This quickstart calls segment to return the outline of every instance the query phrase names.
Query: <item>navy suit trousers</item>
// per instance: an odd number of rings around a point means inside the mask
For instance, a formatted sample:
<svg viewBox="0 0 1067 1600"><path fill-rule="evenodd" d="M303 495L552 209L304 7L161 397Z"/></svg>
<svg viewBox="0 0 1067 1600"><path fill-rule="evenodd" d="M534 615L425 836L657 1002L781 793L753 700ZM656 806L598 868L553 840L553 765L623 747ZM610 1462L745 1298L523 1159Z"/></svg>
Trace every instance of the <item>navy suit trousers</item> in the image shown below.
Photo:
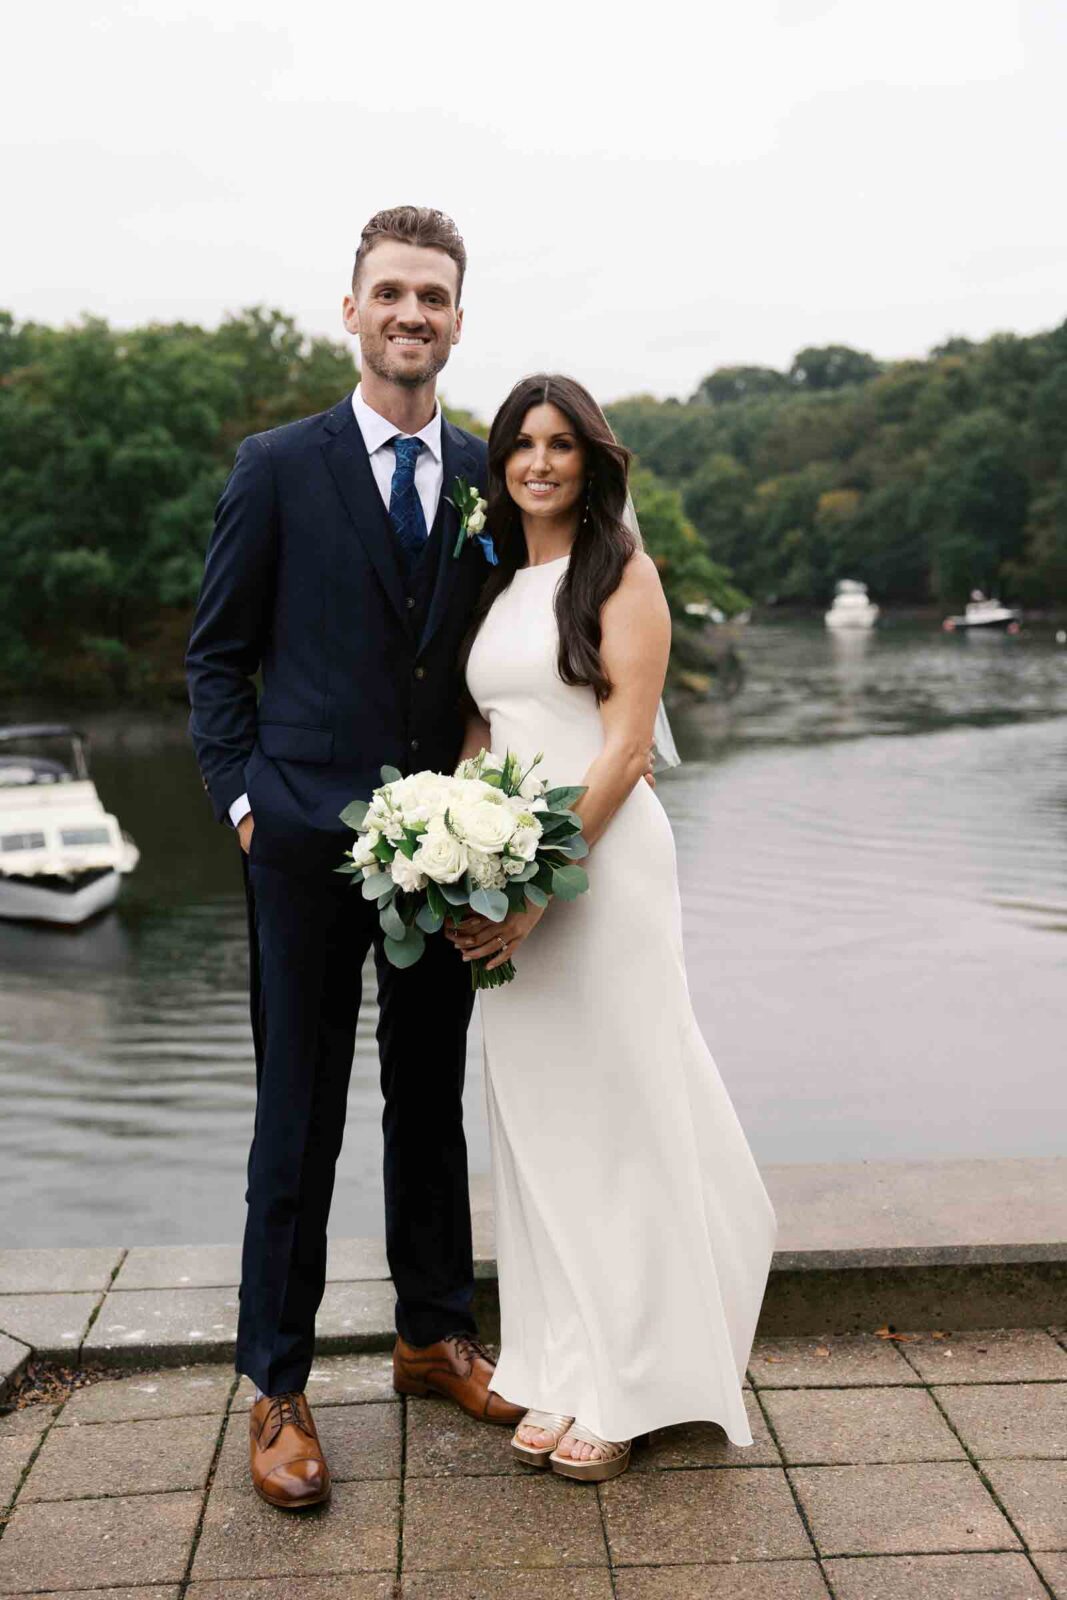
<svg viewBox="0 0 1067 1600"><path fill-rule="evenodd" d="M387 1256L397 1296L397 1328L406 1341L423 1347L457 1331L473 1332L473 1269L466 1147L461 1115L466 1039L473 1001L467 968L442 935L428 939L423 957L413 968L398 971L385 960L375 903L365 901L349 879L332 873L302 877L256 862L254 838L251 861L244 862L250 921L252 1016L257 1058L257 1109L250 1157L236 1365L267 1394L304 1389L313 1357L315 1316L325 1288L327 1223L342 1139L361 993L361 969L368 950L374 945L378 979Z"/></svg>

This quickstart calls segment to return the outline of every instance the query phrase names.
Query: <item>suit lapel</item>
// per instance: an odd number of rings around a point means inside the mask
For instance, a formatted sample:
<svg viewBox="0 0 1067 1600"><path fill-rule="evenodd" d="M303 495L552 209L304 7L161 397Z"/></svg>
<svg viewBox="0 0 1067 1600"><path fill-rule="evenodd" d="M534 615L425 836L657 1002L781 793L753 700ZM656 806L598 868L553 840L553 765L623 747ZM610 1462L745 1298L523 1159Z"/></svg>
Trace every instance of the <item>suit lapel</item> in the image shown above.
<svg viewBox="0 0 1067 1600"><path fill-rule="evenodd" d="M419 645L419 654L425 650L445 615L461 566L476 557L471 552L463 551L458 558L452 557L459 531L459 516L451 500L457 476L464 476L471 483L477 470L477 459L468 449L463 435L442 419L442 447L443 475L441 509L442 535L437 576L426 621Z"/></svg>
<svg viewBox="0 0 1067 1600"><path fill-rule="evenodd" d="M322 448L327 467L339 491L357 535L361 540L386 594L407 630L411 625L395 540L371 467L365 444L349 396L327 414L324 424L326 435Z"/></svg>

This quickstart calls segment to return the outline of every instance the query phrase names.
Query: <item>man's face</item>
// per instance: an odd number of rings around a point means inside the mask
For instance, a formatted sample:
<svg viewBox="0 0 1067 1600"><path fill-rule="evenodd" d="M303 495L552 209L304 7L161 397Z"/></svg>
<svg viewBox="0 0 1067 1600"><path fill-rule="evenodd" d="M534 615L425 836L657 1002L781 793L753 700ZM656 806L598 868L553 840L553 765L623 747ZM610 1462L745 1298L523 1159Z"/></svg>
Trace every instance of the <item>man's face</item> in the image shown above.
<svg viewBox="0 0 1067 1600"><path fill-rule="evenodd" d="M345 296L343 314L346 330L360 339L362 365L382 379L404 387L416 388L430 383L445 366L452 347L460 340L463 312L457 307L458 267L445 252L385 238L365 257L354 294Z"/></svg>

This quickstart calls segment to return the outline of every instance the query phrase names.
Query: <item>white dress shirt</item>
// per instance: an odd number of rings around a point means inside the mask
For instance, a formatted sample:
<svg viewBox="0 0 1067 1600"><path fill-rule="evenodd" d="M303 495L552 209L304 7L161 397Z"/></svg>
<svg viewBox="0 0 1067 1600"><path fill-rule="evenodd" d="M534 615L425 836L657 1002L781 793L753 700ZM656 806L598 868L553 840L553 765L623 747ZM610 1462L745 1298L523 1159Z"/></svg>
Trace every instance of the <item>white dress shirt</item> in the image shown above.
<svg viewBox="0 0 1067 1600"><path fill-rule="evenodd" d="M359 384L352 395L353 414L361 432L377 487L388 511L395 461L394 441L403 431L371 408L362 395ZM415 436L424 443L415 466L415 486L422 506L427 532L433 528L442 491L444 474L441 437L442 413L438 402L430 421ZM242 794L229 808L230 821L234 827L252 810L247 794Z"/></svg>

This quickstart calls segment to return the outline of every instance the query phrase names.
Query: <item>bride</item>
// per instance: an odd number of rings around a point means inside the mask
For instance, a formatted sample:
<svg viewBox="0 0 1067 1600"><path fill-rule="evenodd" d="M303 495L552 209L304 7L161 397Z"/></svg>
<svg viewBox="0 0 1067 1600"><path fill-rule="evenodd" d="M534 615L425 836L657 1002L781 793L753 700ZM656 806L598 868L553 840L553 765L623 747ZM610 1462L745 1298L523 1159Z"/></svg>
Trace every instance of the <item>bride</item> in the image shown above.
<svg viewBox="0 0 1067 1600"><path fill-rule="evenodd" d="M590 393L566 376L537 376L521 380L501 406L489 436L489 528L500 556L482 595L467 645L466 680L472 705L463 754L514 751L527 764L543 751L543 773L553 783L587 785L577 810L590 846L588 894L493 924L473 915L450 934L466 959L515 960L518 979L481 996L501 1311L501 1353L491 1388L527 1410L512 1443L522 1461L597 1482L626 1470L633 1437L693 1419L718 1422L736 1446L753 1443L741 1390L777 1234L775 1213L725 1088L693 1015L685 973L673 835L665 811L643 778L668 660L671 622L656 567L625 522L628 457Z"/></svg>

